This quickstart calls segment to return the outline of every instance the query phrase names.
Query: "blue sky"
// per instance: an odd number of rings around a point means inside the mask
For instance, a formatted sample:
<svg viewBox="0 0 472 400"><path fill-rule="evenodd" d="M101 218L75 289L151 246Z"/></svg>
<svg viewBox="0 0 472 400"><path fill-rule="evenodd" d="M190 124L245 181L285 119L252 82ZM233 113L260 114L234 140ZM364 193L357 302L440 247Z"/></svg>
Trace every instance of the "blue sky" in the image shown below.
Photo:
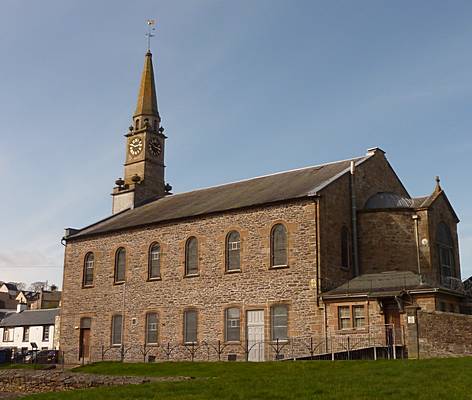
<svg viewBox="0 0 472 400"><path fill-rule="evenodd" d="M463 277L472 276L472 194L470 156L472 152L472 1L330 1L244 0L102 1L2 0L0 7L0 121L1 125L0 170L2 205L0 209L0 280L62 282L63 247L60 243L64 227L81 227L110 214L113 180L121 176L124 157L124 137L134 109L145 49L145 19L158 19L158 33L152 42L160 111L168 138L166 150L167 178L177 192L363 154L368 147L381 146L412 195L427 195L434 189L434 175L441 175L442 184L461 219L460 232Z"/></svg>

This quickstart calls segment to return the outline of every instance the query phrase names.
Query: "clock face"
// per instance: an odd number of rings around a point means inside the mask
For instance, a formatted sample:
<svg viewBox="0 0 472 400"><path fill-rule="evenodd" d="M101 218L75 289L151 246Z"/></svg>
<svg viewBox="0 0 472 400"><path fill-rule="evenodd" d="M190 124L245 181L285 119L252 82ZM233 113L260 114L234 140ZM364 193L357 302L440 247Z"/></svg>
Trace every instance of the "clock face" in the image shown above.
<svg viewBox="0 0 472 400"><path fill-rule="evenodd" d="M160 143L157 139L154 139L150 141L149 146L151 153L156 156L160 155L161 151L162 151L162 147Z"/></svg>
<svg viewBox="0 0 472 400"><path fill-rule="evenodd" d="M137 137L135 138L133 138L129 143L129 152L132 157L139 155L143 149L143 142L141 138Z"/></svg>

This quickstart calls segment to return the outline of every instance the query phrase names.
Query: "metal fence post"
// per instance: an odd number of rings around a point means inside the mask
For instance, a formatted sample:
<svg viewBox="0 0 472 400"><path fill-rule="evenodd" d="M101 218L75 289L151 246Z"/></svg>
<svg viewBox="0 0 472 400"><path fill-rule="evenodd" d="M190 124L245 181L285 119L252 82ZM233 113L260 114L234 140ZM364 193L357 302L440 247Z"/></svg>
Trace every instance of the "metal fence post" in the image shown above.
<svg viewBox="0 0 472 400"><path fill-rule="evenodd" d="M395 324L393 324L392 327L392 334L393 350L393 358L396 359L396 345L395 328Z"/></svg>
<svg viewBox="0 0 472 400"><path fill-rule="evenodd" d="M335 360L335 356L333 342L333 338L331 335L330 339L331 345L331 358L333 362Z"/></svg>

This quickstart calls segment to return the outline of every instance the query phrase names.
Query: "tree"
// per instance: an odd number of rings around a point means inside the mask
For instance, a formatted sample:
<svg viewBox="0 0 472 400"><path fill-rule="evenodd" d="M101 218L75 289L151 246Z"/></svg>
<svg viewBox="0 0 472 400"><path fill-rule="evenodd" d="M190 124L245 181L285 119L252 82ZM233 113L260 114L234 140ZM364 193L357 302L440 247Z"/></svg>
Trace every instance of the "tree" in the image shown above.
<svg viewBox="0 0 472 400"><path fill-rule="evenodd" d="M16 286L19 291L23 291L26 290L27 286L26 283L22 282L15 282Z"/></svg>
<svg viewBox="0 0 472 400"><path fill-rule="evenodd" d="M43 289L46 289L47 284L46 282L36 281L38 282L34 282L29 286L29 290L30 290L34 292L39 292Z"/></svg>

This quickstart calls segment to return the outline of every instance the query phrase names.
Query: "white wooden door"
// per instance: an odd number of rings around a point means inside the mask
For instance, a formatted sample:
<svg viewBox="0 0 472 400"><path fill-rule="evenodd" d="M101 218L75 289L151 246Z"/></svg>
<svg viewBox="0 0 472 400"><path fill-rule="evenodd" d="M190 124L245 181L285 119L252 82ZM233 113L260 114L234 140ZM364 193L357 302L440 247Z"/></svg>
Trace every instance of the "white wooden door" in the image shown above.
<svg viewBox="0 0 472 400"><path fill-rule="evenodd" d="M256 310L252 311L247 311L247 333L249 354L248 355L248 361L264 361L264 310Z"/></svg>

